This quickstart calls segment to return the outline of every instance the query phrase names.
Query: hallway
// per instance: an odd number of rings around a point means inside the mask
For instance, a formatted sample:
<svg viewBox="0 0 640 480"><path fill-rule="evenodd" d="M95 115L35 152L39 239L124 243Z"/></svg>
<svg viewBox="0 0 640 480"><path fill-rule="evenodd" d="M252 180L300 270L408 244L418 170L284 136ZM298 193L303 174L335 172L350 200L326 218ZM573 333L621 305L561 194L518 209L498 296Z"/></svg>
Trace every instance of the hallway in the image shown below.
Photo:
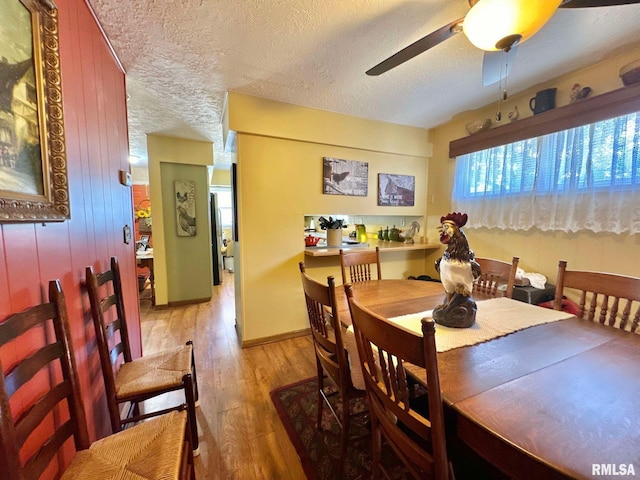
<svg viewBox="0 0 640 480"><path fill-rule="evenodd" d="M212 299L205 303L154 310L150 301L141 300L141 315L143 350L147 355L192 339L194 343L201 404L198 410L198 423L201 455L195 459L197 479L228 479L249 480L253 479L294 480L306 478L301 466L268 394L273 388L315 376L315 360L310 336L302 337L244 349L240 348L235 328L234 274L224 270L222 285L214 286ZM166 396L161 401L167 403L172 400ZM176 394L175 403L182 401ZM157 402L149 407L161 406Z"/></svg>

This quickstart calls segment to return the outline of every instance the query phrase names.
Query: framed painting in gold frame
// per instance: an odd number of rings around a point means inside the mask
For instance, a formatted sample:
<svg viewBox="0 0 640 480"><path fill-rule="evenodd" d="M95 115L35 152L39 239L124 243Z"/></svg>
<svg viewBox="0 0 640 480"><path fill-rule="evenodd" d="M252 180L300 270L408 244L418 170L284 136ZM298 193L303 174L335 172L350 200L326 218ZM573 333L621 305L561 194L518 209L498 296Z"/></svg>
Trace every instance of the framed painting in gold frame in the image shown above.
<svg viewBox="0 0 640 480"><path fill-rule="evenodd" d="M0 222L44 222L61 221L70 218L69 197L61 82L57 8L51 0L1 0L0 21L0 84Z"/></svg>

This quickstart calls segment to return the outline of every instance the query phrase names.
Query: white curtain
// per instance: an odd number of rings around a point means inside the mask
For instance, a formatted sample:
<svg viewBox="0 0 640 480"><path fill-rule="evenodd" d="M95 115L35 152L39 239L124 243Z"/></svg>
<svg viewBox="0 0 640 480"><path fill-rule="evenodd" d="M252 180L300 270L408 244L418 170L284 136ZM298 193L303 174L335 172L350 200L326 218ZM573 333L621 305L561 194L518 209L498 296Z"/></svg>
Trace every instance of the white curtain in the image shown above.
<svg viewBox="0 0 640 480"><path fill-rule="evenodd" d="M457 157L452 202L454 210L467 213L470 219L470 226L522 230L536 228L544 231L555 230L570 232L589 230L595 232L640 233L640 112L629 115Z"/></svg>

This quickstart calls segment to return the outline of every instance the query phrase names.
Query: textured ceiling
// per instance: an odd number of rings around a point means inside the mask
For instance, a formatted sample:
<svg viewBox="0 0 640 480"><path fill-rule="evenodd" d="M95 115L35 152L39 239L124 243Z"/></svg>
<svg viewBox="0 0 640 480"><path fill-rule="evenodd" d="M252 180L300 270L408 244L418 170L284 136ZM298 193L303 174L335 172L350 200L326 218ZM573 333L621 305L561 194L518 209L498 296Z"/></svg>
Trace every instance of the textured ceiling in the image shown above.
<svg viewBox="0 0 640 480"><path fill-rule="evenodd" d="M380 77L367 77L364 72L393 53L434 30L466 14L469 8L464 0L89 0L127 73L128 110L131 153L146 162L146 134L153 133L214 142L216 167L228 165L230 155L222 152L221 118L226 90L367 118L427 128L442 124L460 112L489 104L496 99L496 86L482 87L482 54L461 33ZM539 33L520 46L508 82L510 92L515 93L556 76L596 62L629 45L640 45L640 4L601 8L559 10Z"/></svg>

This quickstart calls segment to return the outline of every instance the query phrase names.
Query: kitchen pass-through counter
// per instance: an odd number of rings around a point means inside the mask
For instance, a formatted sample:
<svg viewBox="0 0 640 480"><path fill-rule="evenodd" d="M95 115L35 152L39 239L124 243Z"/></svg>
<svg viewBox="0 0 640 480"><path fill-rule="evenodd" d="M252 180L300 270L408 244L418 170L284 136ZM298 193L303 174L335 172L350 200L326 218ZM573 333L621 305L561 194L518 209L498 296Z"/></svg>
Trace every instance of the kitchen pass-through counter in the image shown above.
<svg viewBox="0 0 640 480"><path fill-rule="evenodd" d="M332 247L322 246L306 247L304 251L305 256L315 257L338 256L341 248L346 251L355 249L360 250L372 250L379 246L380 252L391 251L433 250L441 247L441 244L416 243L412 244L408 244L401 242L379 241L380 240L369 239L367 244L353 245L346 245L342 247Z"/></svg>

